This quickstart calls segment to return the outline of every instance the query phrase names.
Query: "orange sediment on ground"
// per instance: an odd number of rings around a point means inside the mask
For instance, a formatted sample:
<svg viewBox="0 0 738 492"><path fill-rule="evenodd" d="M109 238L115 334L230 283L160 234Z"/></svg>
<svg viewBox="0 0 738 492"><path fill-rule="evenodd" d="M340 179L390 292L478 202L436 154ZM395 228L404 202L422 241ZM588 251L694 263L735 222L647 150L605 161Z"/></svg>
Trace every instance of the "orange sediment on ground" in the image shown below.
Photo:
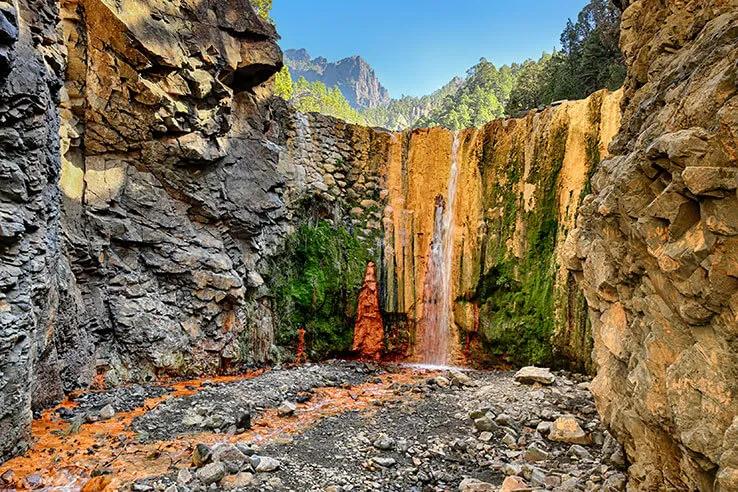
<svg viewBox="0 0 738 492"><path fill-rule="evenodd" d="M40 487L67 487L71 490L115 490L135 479L166 474L176 469L189 466L191 451L197 443L214 444L220 442L248 442L264 444L302 432L324 418L350 411L371 412L377 408L376 403L393 399L395 384L409 383L428 377L428 373L422 374L403 371L381 376L381 382L367 383L347 388L318 388L309 402L299 405L295 417L278 417L276 409L270 409L254 420L252 429L240 435L205 433L186 435L167 441L139 443L131 427L132 421L166 400L196 393L205 381L227 382L250 378L257 374L180 382L171 385L172 392L164 396L147 400L143 407L129 412L120 412L108 420L84 424L74 433L69 432L70 423L60 418L53 409L45 411L40 419L34 421L32 427L34 445L25 455L17 457L0 466L0 476L12 470L14 487L27 490L32 482ZM108 474L105 479L90 480L93 475L102 472ZM73 407L75 403L67 401L59 406Z"/></svg>

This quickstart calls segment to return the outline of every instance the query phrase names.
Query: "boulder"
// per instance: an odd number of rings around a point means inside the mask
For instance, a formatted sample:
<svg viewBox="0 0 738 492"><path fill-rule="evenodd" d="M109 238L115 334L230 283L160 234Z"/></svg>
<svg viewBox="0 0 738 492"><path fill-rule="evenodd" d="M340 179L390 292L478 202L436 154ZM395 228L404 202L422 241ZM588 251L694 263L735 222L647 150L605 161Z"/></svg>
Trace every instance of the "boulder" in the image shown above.
<svg viewBox="0 0 738 492"><path fill-rule="evenodd" d="M557 419L552 423L548 437L549 439L554 441L578 444L591 444L591 439L580 426L574 417L565 416Z"/></svg>
<svg viewBox="0 0 738 492"><path fill-rule="evenodd" d="M525 384L535 384L550 385L555 382L555 376L551 373L549 369L532 366L528 366L520 369L514 376L515 381Z"/></svg>

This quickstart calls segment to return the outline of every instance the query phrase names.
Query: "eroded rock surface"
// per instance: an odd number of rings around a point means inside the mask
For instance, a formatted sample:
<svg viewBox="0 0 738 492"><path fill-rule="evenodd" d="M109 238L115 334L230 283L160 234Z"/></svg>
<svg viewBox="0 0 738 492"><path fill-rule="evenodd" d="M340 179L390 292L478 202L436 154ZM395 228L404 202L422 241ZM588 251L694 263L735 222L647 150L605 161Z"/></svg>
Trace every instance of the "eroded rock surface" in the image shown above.
<svg viewBox="0 0 738 492"><path fill-rule="evenodd" d="M593 195L585 200L572 252L591 311L597 372L592 388L604 421L624 444L630 461L630 482L635 489L738 490L738 464L734 449L734 420L738 412L738 348L735 343L738 324L738 238L737 234L738 142L738 8L732 0L667 1L624 1L621 42L628 67L622 128L611 149L615 157L604 162L592 180Z"/></svg>
<svg viewBox="0 0 738 492"><path fill-rule="evenodd" d="M57 105L62 75L62 49L56 32L57 4L49 1L24 0L17 2L0 2L0 437L0 462L12 453L25 449L29 444L32 400L41 404L62 396L62 386L46 372L46 365L56 363L57 347L69 344L83 352L87 344L75 332L56 328L64 322L59 312L59 305L70 301L65 284L70 278L68 265L61 255L58 181L60 165L57 133L59 126Z"/></svg>

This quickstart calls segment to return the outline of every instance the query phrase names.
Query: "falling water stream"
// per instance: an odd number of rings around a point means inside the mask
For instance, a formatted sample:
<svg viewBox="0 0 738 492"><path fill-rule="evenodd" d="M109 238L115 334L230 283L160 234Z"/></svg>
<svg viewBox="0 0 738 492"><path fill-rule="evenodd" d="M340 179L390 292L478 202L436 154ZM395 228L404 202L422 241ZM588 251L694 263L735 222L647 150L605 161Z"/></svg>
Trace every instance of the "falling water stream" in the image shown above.
<svg viewBox="0 0 738 492"><path fill-rule="evenodd" d="M446 201L440 195L436 197L434 222L434 230L424 289L424 312L422 322L422 339L420 344L419 361L425 364L446 365L449 361L450 326L453 321L451 306L451 283L455 219L454 209L458 177L458 156L460 137L458 132L454 132L450 161L451 159Z"/></svg>

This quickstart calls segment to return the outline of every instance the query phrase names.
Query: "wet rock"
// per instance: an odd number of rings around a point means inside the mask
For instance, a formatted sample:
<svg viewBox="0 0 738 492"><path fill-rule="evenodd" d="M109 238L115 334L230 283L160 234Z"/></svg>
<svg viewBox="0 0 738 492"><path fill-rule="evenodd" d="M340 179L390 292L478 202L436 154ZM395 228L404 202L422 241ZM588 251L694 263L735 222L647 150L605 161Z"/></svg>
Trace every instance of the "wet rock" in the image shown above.
<svg viewBox="0 0 738 492"><path fill-rule="evenodd" d="M206 485L209 485L218 482L226 476L226 467L221 463L210 463L197 470L196 475L197 479Z"/></svg>
<svg viewBox="0 0 738 492"><path fill-rule="evenodd" d="M525 384L535 384L550 385L554 383L556 378L547 368L541 368L533 366L528 366L520 369L514 376L516 381Z"/></svg>
<svg viewBox="0 0 738 492"><path fill-rule="evenodd" d="M554 441L578 444L590 444L592 439L584 432L574 417L568 417L564 416L557 419L552 423L548 438Z"/></svg>

